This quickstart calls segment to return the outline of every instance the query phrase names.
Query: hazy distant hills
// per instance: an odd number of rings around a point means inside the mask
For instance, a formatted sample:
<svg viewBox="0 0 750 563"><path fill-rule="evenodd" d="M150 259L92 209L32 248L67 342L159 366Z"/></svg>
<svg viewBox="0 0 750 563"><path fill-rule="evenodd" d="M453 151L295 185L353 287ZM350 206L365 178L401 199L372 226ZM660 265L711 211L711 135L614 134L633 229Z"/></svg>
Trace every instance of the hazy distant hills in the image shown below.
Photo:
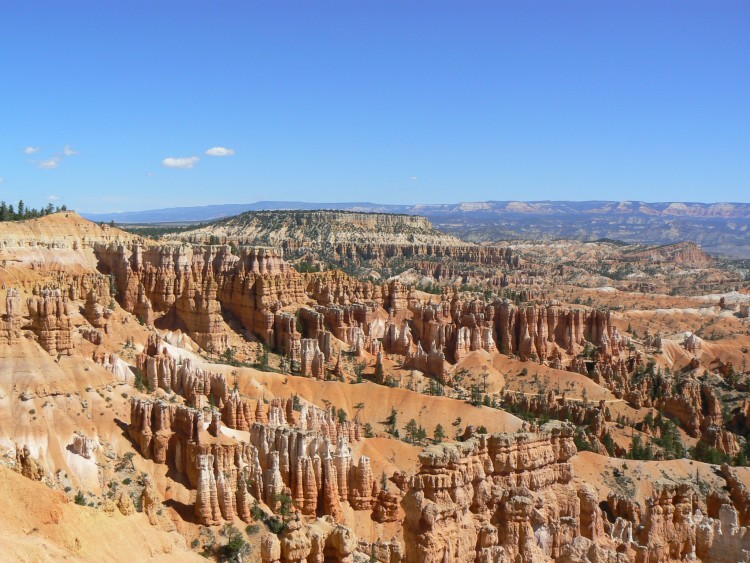
<svg viewBox="0 0 750 563"><path fill-rule="evenodd" d="M154 223L195 222L208 221L225 218L249 211L298 210L334 210L397 213L408 213L407 209L414 206L382 205L365 202L323 203L288 202L262 201L248 204L226 204L191 207L180 207L131 212L109 213L82 213L83 216L93 221L103 221L108 222L113 220L119 224Z"/></svg>
<svg viewBox="0 0 750 563"><path fill-rule="evenodd" d="M392 205L365 202L317 203L263 201L249 204L235 204L174 208L134 212L83 215L94 221L114 221L119 224L138 223L168 223L208 221L256 210L305 210L320 209L424 215L439 229L469 241L480 242L514 239L538 239L567 238L585 240L608 238L630 242L666 244L683 241L697 242L709 251L750 258L750 203L711 203L673 202L651 203L632 201L541 201L529 202L507 201L468 202L451 204Z"/></svg>

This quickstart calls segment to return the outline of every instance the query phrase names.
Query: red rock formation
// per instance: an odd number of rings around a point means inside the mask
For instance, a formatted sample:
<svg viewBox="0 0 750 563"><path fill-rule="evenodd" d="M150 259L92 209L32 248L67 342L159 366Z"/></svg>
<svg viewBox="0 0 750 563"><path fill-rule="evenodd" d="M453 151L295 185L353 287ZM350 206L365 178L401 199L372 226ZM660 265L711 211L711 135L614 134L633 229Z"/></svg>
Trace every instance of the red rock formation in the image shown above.
<svg viewBox="0 0 750 563"><path fill-rule="evenodd" d="M687 484L679 484L669 481L659 481L654 484L654 493L647 501L642 517L640 508L633 500L609 494L608 511L616 520L611 530L611 538L620 542L620 547L629 554L629 559L641 563L663 563L680 560L698 559L702 561L735 562L739 553L746 553L750 545L750 528L741 526L739 513L732 502L747 513L748 498L742 491L743 486L735 490L738 481L729 468L725 466L723 472L730 490L731 502L725 494L719 497L709 496L709 504L707 508L700 493ZM716 517L708 517L707 513L714 513Z"/></svg>
<svg viewBox="0 0 750 563"><path fill-rule="evenodd" d="M598 439L603 438L607 431L607 422L612 420L611 413L602 400L598 405L581 401L567 400L564 395L556 398L554 391L549 391L544 395L528 395L523 393L505 392L501 398L501 405L511 412L531 413L539 417L544 416L563 421L569 421L579 426L589 426L590 433ZM606 451L602 447L600 452L606 455Z"/></svg>
<svg viewBox="0 0 750 563"><path fill-rule="evenodd" d="M16 342L20 336L21 320L22 313L21 310L21 299L18 289L11 287L7 289L6 298L6 313L0 319L0 335L8 344L12 344Z"/></svg>
<svg viewBox="0 0 750 563"><path fill-rule="evenodd" d="M688 485L682 485L675 487L666 485L656 487L655 495L648 500L643 526L639 533L639 546L646 546L646 549L637 549L646 561L666 561L672 559L680 559L684 556L694 552L696 543L695 528L691 518L694 511L694 492Z"/></svg>
<svg viewBox="0 0 750 563"><path fill-rule="evenodd" d="M71 446L75 453L87 459L91 459L92 458L97 447L97 439L89 438L82 434L76 433L74 436L74 440Z"/></svg>
<svg viewBox="0 0 750 563"><path fill-rule="evenodd" d="M260 401L253 407L234 391L220 410L213 410L209 427L204 430L203 411L175 403L145 401L134 397L131 401L131 423L127 429L144 456L158 463L173 462L177 473L185 474L192 485L199 487L211 482L195 461L200 456L211 456L220 514L229 521L237 513L247 518L250 495L274 507L280 494L288 490L304 515L315 515L322 511L336 519L343 517L339 501L347 500L355 510L371 510L377 496L368 459L363 456L358 465L352 465L348 442L360 439L361 432L357 422L340 422L334 408L327 412L303 403L296 412L292 400L274 399L267 407ZM248 426L249 442L241 443L223 434L220 420L228 421L228 426ZM246 482L253 482L255 489L243 490ZM204 505L197 509L207 519ZM263 424L252 421L264 418ZM339 444L334 452L331 443ZM203 503L210 497L202 495Z"/></svg>
<svg viewBox="0 0 750 563"><path fill-rule="evenodd" d="M379 540L375 542L369 542L362 540L359 541L358 550L363 554L370 557L370 561L376 561L379 563L397 563L403 560L403 547L394 537L389 541Z"/></svg>
<svg viewBox="0 0 750 563"><path fill-rule="evenodd" d="M25 443L22 449L19 445L15 445L15 464L13 467L14 470L30 480L39 481L45 477L45 471L32 456L28 445Z"/></svg>
<svg viewBox="0 0 750 563"><path fill-rule="evenodd" d="M247 330L260 336L268 346L275 346L273 313L280 307L293 303L306 303L308 299L304 290L304 279L285 262L276 250L260 248L245 248L239 257L232 255L228 246L198 246L168 245L145 247L138 245L125 246L99 245L96 249L101 269L114 274L118 290L118 300L125 309L139 315L148 325L153 319L153 312L162 312L174 321L174 326L182 326L199 345L218 353L227 348L227 343L222 314L222 307L231 312Z"/></svg>
<svg viewBox="0 0 750 563"><path fill-rule="evenodd" d="M372 519L378 523L395 522L399 521L399 508L400 498L398 494L381 489L377 497L373 508Z"/></svg>
<svg viewBox="0 0 750 563"><path fill-rule="evenodd" d="M87 321L94 327L98 329L102 329L106 333L110 318L112 314L112 310L102 305L99 301L100 297L97 292L92 289L87 293L84 310Z"/></svg>
<svg viewBox="0 0 750 563"><path fill-rule="evenodd" d="M162 506L162 502L159 494L151 478L147 475L145 478L144 487L141 496L141 504L143 511L147 516L151 525L154 526L158 524L159 511Z"/></svg>
<svg viewBox="0 0 750 563"><path fill-rule="evenodd" d="M733 470L726 464L721 465L721 472L726 482L730 497L738 511L738 521L741 526L750 526L750 491L739 478L734 470Z"/></svg>
<svg viewBox="0 0 750 563"><path fill-rule="evenodd" d="M214 475L213 467L214 459L212 455L200 455L197 459L199 478L195 505L194 510L197 521L206 526L217 525L220 523L220 512L217 485Z"/></svg>
<svg viewBox="0 0 750 563"><path fill-rule="evenodd" d="M575 453L572 426L551 422L537 434L502 434L490 436L480 435L464 443L430 446L420 456L420 472L409 480L409 489L402 503L406 516L404 523L405 561L445 561L504 560L532 561L559 555L560 546L579 534L591 532L600 516L591 512L579 521L582 503L574 488L570 486L573 471L567 460ZM600 509L588 501L583 508L596 512Z"/></svg>
<svg viewBox="0 0 750 563"><path fill-rule="evenodd" d="M685 349L690 352L694 354L698 353L702 348L702 341L692 333L688 334L682 344Z"/></svg>
<svg viewBox="0 0 750 563"><path fill-rule="evenodd" d="M63 354L70 354L73 348L72 339L72 325L70 317L68 298L62 294L60 289L43 289L36 292L34 296L27 300L31 330L37 335L39 344L52 355Z"/></svg>
<svg viewBox="0 0 750 563"><path fill-rule="evenodd" d="M320 351L318 340L311 338L306 338L301 340L301 360L300 364L302 376L313 377L319 379L325 378L325 355Z"/></svg>
<svg viewBox="0 0 750 563"><path fill-rule="evenodd" d="M440 350L433 344L429 352L425 352L420 343L412 354L411 351L407 354L404 365L410 368L419 370L427 374L435 376L442 383L449 383L449 373L444 352Z"/></svg>

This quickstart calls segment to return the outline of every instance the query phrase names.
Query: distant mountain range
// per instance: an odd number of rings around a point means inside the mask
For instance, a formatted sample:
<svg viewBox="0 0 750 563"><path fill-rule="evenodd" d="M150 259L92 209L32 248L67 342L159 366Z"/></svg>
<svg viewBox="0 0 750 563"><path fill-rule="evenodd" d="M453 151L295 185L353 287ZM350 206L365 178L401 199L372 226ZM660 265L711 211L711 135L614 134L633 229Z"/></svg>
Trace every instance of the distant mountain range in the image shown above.
<svg viewBox="0 0 750 563"><path fill-rule="evenodd" d="M389 205L365 202L319 203L262 201L257 203L182 207L134 212L82 215L94 221L114 221L119 224L204 222L231 216L248 211L277 210L310 210L319 209L424 215L440 230L470 241L481 242L515 239L541 239L566 238L582 240L609 238L629 242L666 244L685 241L698 242L708 251L750 258L750 203L714 203L672 202L650 203L635 201L535 201L531 202L509 201L468 202L452 204Z"/></svg>
<svg viewBox="0 0 750 563"><path fill-rule="evenodd" d="M131 212L109 213L81 213L84 217L97 222L103 221L108 222L112 220L119 224L179 223L192 222L202 222L225 218L249 211L302 210L336 210L370 212L401 213L410 213L406 210L416 206L388 205L381 205L367 202L323 203L260 201L247 204L226 204L191 207L180 207Z"/></svg>

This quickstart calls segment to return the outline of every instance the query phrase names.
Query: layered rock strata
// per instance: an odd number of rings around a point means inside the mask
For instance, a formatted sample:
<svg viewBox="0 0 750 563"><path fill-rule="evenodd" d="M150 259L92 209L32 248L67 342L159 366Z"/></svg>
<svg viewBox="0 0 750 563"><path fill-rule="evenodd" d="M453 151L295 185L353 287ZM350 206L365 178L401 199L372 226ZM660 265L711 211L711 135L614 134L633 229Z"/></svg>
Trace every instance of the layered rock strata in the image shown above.
<svg viewBox="0 0 750 563"><path fill-rule="evenodd" d="M572 484L572 468L568 460L576 452L571 425L550 422L537 433L480 435L463 443L430 446L420 456L420 471L408 481L408 491L402 503L406 514L404 523L405 561L494 561L499 560L536 561L559 556L561 547L577 536L591 533L591 522L600 518L598 505L582 502Z"/></svg>
<svg viewBox="0 0 750 563"><path fill-rule="evenodd" d="M63 354L69 354L73 351L72 335L73 327L70 317L70 307L68 298L58 289L41 289L27 300L27 305L29 317L29 328L36 334L39 344L52 355Z"/></svg>

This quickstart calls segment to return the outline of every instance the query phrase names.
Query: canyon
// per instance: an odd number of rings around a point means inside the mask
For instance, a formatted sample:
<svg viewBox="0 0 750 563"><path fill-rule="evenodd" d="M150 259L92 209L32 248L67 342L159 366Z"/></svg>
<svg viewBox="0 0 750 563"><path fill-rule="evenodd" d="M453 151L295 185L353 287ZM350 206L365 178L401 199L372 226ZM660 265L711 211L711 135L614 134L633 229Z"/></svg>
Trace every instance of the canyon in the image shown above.
<svg viewBox="0 0 750 563"><path fill-rule="evenodd" d="M120 559L115 538L102 550L86 525L131 531L139 539L138 556L168 559L206 557L270 562L377 561L384 563L433 561L602 562L738 561L750 556L750 372L748 368L750 283L742 267L685 242L665 246L571 241L477 244L440 231L424 216L313 210L247 213L207 225L161 233L97 225L68 210L28 221L0 222L0 442L6 497L32 497L23 525L10 526L14 557ZM45 549L18 542L25 526L34 527ZM51 530L50 521L69 522L76 541Z"/></svg>

